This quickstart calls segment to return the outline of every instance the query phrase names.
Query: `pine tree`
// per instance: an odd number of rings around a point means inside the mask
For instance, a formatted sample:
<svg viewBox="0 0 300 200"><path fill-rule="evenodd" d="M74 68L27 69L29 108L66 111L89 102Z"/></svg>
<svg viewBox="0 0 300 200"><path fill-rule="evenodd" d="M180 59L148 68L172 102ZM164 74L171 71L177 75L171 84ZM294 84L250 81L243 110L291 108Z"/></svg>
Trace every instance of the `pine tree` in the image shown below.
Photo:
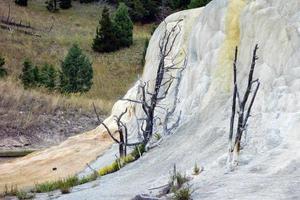
<svg viewBox="0 0 300 200"><path fill-rule="evenodd" d="M130 14L133 20L137 22L139 22L143 21L145 13L147 12L144 7L140 0L129 0L128 2L127 0L128 4L127 7L128 5L131 9L130 10Z"/></svg>
<svg viewBox="0 0 300 200"><path fill-rule="evenodd" d="M188 6L189 9L200 7L202 7L208 4L211 0L191 0L190 4Z"/></svg>
<svg viewBox="0 0 300 200"><path fill-rule="evenodd" d="M72 5L71 4L71 0L60 0L60 4L59 5L61 9L69 9Z"/></svg>
<svg viewBox="0 0 300 200"><path fill-rule="evenodd" d="M147 11L144 14L144 16L142 22L151 22L155 21L157 15L159 10L158 11L158 6L156 1L152 0L141 0L141 4L142 2L144 9Z"/></svg>
<svg viewBox="0 0 300 200"><path fill-rule="evenodd" d="M21 77L20 77L25 88L31 87L35 85L35 75L33 71L35 71L32 69L34 69L33 65L29 59L26 59L23 64L22 72Z"/></svg>
<svg viewBox="0 0 300 200"><path fill-rule="evenodd" d="M0 56L0 78L1 78L7 75L7 72L5 68L2 67L5 65L5 59Z"/></svg>
<svg viewBox="0 0 300 200"><path fill-rule="evenodd" d="M57 0L49 0L46 2L47 6L46 5L47 9L51 12L55 12L58 11L57 4Z"/></svg>
<svg viewBox="0 0 300 200"><path fill-rule="evenodd" d="M93 72L92 65L88 58L84 55L82 51L77 44L74 44L70 49L66 57L63 62L61 67L60 82L61 91L63 92L70 93L85 92L89 90L91 88L92 84Z"/></svg>
<svg viewBox="0 0 300 200"><path fill-rule="evenodd" d="M119 31L117 32L118 36L119 43L121 47L126 47L130 46L133 42L133 24L129 16L127 7L124 3L120 3L116 12L116 14L114 18L114 22L117 27Z"/></svg>
<svg viewBox="0 0 300 200"><path fill-rule="evenodd" d="M120 48L120 47L119 41L117 37L118 30L116 25L111 21L109 13L109 11L105 6L102 13L102 17L97 28L96 33L96 37L94 38L92 47L94 51L101 52L109 52L114 51Z"/></svg>
<svg viewBox="0 0 300 200"><path fill-rule="evenodd" d="M27 4L27 0L15 0L15 3L18 5L23 6L27 6L28 2Z"/></svg>
<svg viewBox="0 0 300 200"><path fill-rule="evenodd" d="M51 90L55 88L56 82L57 72L53 66L53 65L46 64L41 68L40 73L40 84L45 87Z"/></svg>

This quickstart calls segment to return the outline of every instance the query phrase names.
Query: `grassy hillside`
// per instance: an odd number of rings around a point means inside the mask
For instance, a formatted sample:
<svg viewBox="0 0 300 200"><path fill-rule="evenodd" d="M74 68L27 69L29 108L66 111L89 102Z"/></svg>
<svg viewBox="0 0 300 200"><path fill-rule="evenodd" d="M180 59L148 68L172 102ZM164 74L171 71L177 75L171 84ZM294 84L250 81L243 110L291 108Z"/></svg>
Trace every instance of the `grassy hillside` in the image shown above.
<svg viewBox="0 0 300 200"><path fill-rule="evenodd" d="M0 0L0 16L7 16L10 7L10 16L16 21L28 22L33 27L39 29L38 33L41 37L26 35L17 31L0 29L0 53L6 60L5 67L8 71L9 77L0 80L0 117L1 121L0 128L0 138L14 137L18 139L18 143L22 143L19 139L20 134L25 136L25 139L31 142L43 140L42 134L47 134L51 140L54 134L64 135L64 137L59 136L56 142L63 138L92 128L96 126L94 122L90 122L94 116L91 105L93 101L103 115L110 111L113 102L124 94L137 78L137 76L142 70L141 62L145 40L150 37L152 25L134 25L134 44L129 48L125 48L113 53L98 54L92 51L91 46L102 9L104 5L99 3L83 4L73 1L73 8L66 10L61 10L56 13L51 13L46 9L45 0L30 0L28 7L18 7L10 0ZM42 88L36 88L28 90L24 90L19 78L22 68L22 64L25 58L29 58L33 63L40 66L45 63L53 64L58 68L73 43L78 43L88 57L92 60L94 72L93 85L88 93L65 96L57 92L50 92ZM53 23L53 28L49 33L49 30ZM114 8L110 7L113 13Z"/></svg>
<svg viewBox="0 0 300 200"><path fill-rule="evenodd" d="M42 37L35 37L27 35L14 31L9 31L0 29L0 52L6 59L10 75L16 79L21 72L22 62L25 58L30 58L35 64L40 65L46 62L59 66L71 45L76 42L92 60L94 71L94 84L91 90L83 96L90 99L99 99L113 101L117 98L123 95L136 78L138 73L141 72L141 62L144 43L147 37L151 37L149 33L153 25L134 26L134 43L130 48L126 48L114 53L99 54L92 51L91 46L95 33L96 27L104 5L96 3L90 4L80 4L77 2L73 2L73 7L68 10L61 10L57 13L51 13L46 10L44 0L31 0L26 8L17 6L13 3L10 3L11 9L11 16L17 21L29 22L34 27L45 31L37 31ZM0 2L0 15L7 15L10 0L5 0ZM53 29L49 33L48 31L53 23Z"/></svg>

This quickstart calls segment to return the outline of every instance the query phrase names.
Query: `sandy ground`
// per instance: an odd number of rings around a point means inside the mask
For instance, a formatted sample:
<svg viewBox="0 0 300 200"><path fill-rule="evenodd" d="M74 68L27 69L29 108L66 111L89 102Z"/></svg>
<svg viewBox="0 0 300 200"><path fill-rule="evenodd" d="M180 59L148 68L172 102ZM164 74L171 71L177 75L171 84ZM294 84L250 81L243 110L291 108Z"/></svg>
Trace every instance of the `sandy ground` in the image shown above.
<svg viewBox="0 0 300 200"><path fill-rule="evenodd" d="M5 185L17 185L19 189L33 187L36 183L40 183L74 175L82 170L86 167L86 163L93 161L107 149L112 143L111 139L100 129L95 129L95 130L72 137L57 146L54 146L48 149L30 154L22 158L17 159L7 163L0 163L0 192L3 192ZM52 168L58 168L54 171Z"/></svg>

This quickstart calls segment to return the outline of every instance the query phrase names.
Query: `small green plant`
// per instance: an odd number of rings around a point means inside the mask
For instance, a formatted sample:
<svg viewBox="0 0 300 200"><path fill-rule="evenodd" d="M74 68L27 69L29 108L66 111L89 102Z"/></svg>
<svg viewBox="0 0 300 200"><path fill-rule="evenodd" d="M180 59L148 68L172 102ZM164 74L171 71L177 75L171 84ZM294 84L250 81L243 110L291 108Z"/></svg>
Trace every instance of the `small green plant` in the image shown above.
<svg viewBox="0 0 300 200"><path fill-rule="evenodd" d="M4 196L16 196L18 192L18 189L16 185L11 185L10 187L6 185L5 184L4 193L3 191Z"/></svg>
<svg viewBox="0 0 300 200"><path fill-rule="evenodd" d="M174 195L173 199L176 200L191 200L191 193L192 193L190 189L190 187L186 187L182 188L178 190L174 193Z"/></svg>
<svg viewBox="0 0 300 200"><path fill-rule="evenodd" d="M126 156L125 157L116 159L112 164L104 167L98 170L99 175L102 176L112 173L117 171L129 163L130 163L136 160L140 157L140 153L141 155L145 152L145 148L144 145L139 145L135 147L135 149L131 153Z"/></svg>
<svg viewBox="0 0 300 200"><path fill-rule="evenodd" d="M27 192L23 191L18 191L16 194L16 195L19 200L32 199L34 198L34 194L28 194Z"/></svg>
<svg viewBox="0 0 300 200"><path fill-rule="evenodd" d="M59 181L48 182L40 184L37 184L35 187L35 192L40 193L48 192L51 191L59 189L63 190L67 190L65 189L73 187L80 184L78 183L80 182L77 176L72 176L70 177L65 179L57 180Z"/></svg>
<svg viewBox="0 0 300 200"><path fill-rule="evenodd" d="M83 184L96 180L99 176L98 172L95 171L95 172L90 175L82 177L79 181L79 185Z"/></svg>
<svg viewBox="0 0 300 200"><path fill-rule="evenodd" d="M200 169L197 164L196 162L193 169L193 171L194 175L198 175L200 173Z"/></svg>
<svg viewBox="0 0 300 200"><path fill-rule="evenodd" d="M157 141L161 139L162 138L161 134L157 133L155 133L154 136Z"/></svg>
<svg viewBox="0 0 300 200"><path fill-rule="evenodd" d="M63 184L60 188L60 190L62 194L66 194L70 193L70 189L71 189L69 185L65 184Z"/></svg>
<svg viewBox="0 0 300 200"><path fill-rule="evenodd" d="M104 175L112 173L118 171L120 169L119 165L119 161L117 160L115 161L110 165L104 167L99 170L98 172L100 176L104 176Z"/></svg>
<svg viewBox="0 0 300 200"><path fill-rule="evenodd" d="M48 192L52 191L57 190L59 189L63 195L64 194L69 193L72 187L79 185L96 180L99 176L97 172L95 172L90 175L85 176L81 178L76 177L78 176L74 176L68 177L68 178L50 182L46 182L41 184L37 184L34 189L33 192L40 193Z"/></svg>
<svg viewBox="0 0 300 200"><path fill-rule="evenodd" d="M172 191L176 191L183 186L184 183L188 182L188 178L184 175L180 174L182 173L177 172L174 176L173 174L172 181L173 184Z"/></svg>
<svg viewBox="0 0 300 200"><path fill-rule="evenodd" d="M141 145L137 145L134 149L131 154L135 159L137 159L146 151L145 146L144 144L139 144Z"/></svg>

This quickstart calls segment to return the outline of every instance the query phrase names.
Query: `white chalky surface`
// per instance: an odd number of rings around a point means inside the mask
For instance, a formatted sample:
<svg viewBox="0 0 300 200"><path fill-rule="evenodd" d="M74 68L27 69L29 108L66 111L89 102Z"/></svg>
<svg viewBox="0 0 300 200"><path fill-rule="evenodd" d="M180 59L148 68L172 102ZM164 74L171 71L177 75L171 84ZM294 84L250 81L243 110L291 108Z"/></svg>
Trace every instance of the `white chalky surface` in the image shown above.
<svg viewBox="0 0 300 200"><path fill-rule="evenodd" d="M75 187L72 193L60 196L59 199L86 199L123 200L133 198L136 194L149 193L149 188L164 185L169 179L169 174L175 162L180 171L190 173L196 161L205 170L199 175L194 177L190 184L194 190L193 199L205 199L209 200L220 199L260 199L264 200L285 199L300 199L300 0L214 0L204 8L183 11L170 16L167 21L183 18L181 33L172 52L173 55L185 49L188 57L188 62L179 90L179 101L176 110L176 114L182 111L181 125L172 136L164 137L161 144L148 152L139 160L126 166L116 173L102 177L97 181L81 186ZM247 132L246 145L241 153L240 164L234 172L228 172L226 168L227 144L231 109L232 77L232 57L235 45L239 45L238 72L238 82L242 92L245 87L253 48L256 43L259 44L258 55L259 59L256 67L255 78L260 78L261 86L252 113ZM147 53L145 70L143 76L143 80L151 80L155 75L158 59L158 42L164 31L164 24L161 24L152 37ZM118 148L114 147L92 165L99 168L111 162ZM128 104L119 100L112 113L121 113ZM136 132L136 123L131 114L128 124L132 133ZM169 95L163 103L170 106L173 102L172 87ZM136 94L136 85L126 95L133 99ZM44 194L36 198L50 198ZM141 113L140 109L136 107L136 114ZM158 132L162 128L157 126Z"/></svg>

